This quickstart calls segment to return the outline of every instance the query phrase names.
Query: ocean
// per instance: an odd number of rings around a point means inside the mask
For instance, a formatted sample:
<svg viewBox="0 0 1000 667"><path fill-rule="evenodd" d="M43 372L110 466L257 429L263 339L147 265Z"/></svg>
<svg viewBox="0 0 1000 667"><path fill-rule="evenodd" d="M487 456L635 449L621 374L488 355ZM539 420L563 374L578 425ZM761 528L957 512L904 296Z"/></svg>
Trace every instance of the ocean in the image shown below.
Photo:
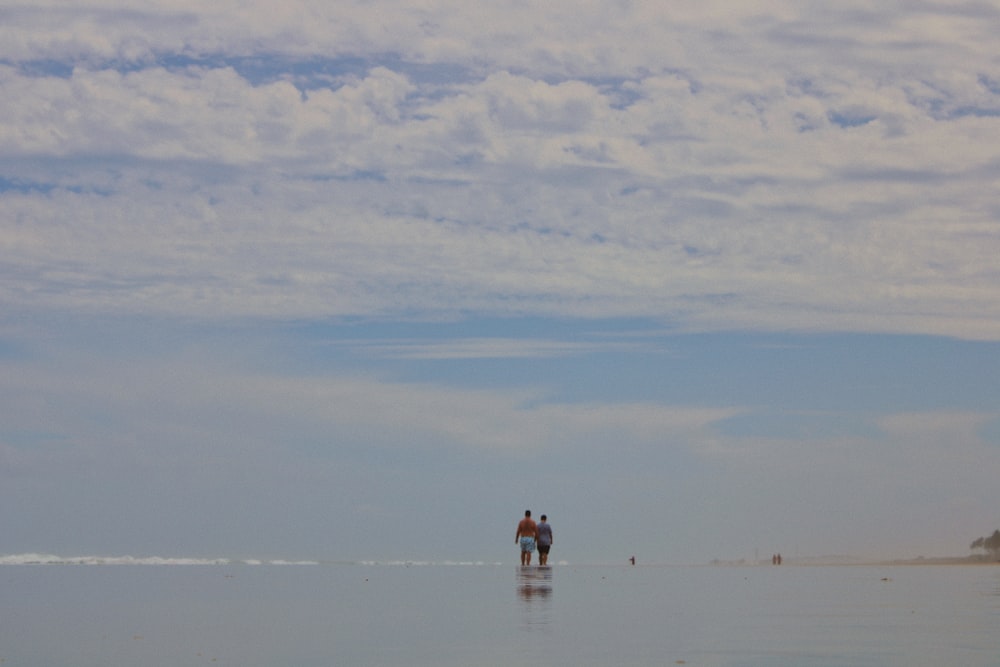
<svg viewBox="0 0 1000 667"><path fill-rule="evenodd" d="M321 563L245 562L160 559L85 559L37 563L0 558L0 664L5 667L237 666L241 667L570 666L688 665L702 667L781 666L1000 666L1000 565L795 566L556 565L544 568L492 563Z"/></svg>

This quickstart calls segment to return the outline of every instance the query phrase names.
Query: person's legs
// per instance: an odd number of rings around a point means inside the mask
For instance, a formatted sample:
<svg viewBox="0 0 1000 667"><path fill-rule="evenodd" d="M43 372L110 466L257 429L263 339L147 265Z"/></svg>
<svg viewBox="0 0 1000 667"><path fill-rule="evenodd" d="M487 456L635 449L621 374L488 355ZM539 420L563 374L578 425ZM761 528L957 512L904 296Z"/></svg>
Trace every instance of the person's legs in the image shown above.
<svg viewBox="0 0 1000 667"><path fill-rule="evenodd" d="M531 561L531 555L535 548L535 542L533 538L527 537L522 537L520 540L521 554L521 565L530 565Z"/></svg>

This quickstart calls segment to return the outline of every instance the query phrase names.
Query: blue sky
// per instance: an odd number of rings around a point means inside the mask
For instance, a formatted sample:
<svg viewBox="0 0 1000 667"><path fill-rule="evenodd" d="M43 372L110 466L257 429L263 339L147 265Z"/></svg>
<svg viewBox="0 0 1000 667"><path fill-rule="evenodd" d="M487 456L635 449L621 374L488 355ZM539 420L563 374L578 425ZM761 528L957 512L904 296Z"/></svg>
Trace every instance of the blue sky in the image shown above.
<svg viewBox="0 0 1000 667"><path fill-rule="evenodd" d="M515 523L526 507L550 514L558 538L553 559L574 562L700 562L771 554L897 556L957 554L1000 523L993 490L1000 468L1000 209L995 194L1000 171L1000 7L993 3L607 2L478 7L455 2L137 2L0 4L0 437L0 551L265 558L476 560L514 562Z"/></svg>

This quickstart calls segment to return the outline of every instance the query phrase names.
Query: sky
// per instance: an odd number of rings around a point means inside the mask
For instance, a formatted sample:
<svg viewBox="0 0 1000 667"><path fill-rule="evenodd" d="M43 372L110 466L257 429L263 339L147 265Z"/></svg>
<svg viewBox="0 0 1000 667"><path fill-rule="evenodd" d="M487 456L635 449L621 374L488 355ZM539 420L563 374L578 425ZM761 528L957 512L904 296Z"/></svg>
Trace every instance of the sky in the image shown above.
<svg viewBox="0 0 1000 667"><path fill-rule="evenodd" d="M967 555L969 542L1000 527L1000 74L1000 3L994 0L565 2L154 0L0 2L0 490L0 553L517 562L514 532L525 509L548 514L555 533L552 561L698 563L756 557Z"/></svg>

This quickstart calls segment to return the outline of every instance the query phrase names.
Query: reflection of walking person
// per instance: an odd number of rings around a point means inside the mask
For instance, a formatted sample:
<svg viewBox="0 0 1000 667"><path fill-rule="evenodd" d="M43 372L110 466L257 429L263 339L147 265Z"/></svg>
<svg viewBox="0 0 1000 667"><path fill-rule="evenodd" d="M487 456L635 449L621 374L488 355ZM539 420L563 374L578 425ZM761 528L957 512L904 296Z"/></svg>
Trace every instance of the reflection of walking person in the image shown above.
<svg viewBox="0 0 1000 667"><path fill-rule="evenodd" d="M526 510L523 519L519 522L515 538L515 542L520 545L521 555L521 565L530 565L531 561L531 555L535 548L535 542L537 535L537 528L536 524L531 518L531 514L530 510Z"/></svg>
<svg viewBox="0 0 1000 667"><path fill-rule="evenodd" d="M553 535L551 526L547 522L547 517L543 513L536 528L537 539L536 538L539 555L539 565L543 566L547 565L548 556L553 540Z"/></svg>

